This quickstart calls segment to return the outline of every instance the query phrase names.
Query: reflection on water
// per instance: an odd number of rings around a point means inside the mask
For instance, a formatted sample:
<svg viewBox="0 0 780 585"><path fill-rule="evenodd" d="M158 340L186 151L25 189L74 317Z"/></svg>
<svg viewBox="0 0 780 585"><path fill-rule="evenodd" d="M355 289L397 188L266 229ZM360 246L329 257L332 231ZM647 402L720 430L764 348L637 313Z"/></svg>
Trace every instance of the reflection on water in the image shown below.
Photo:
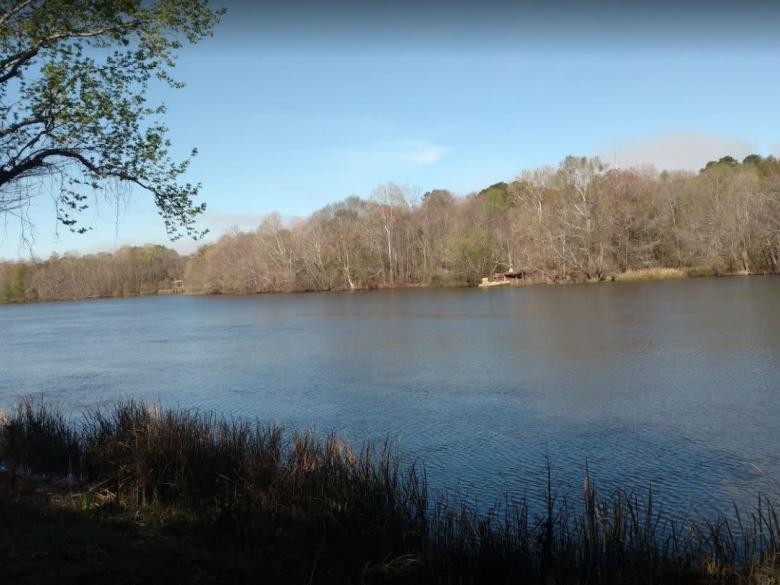
<svg viewBox="0 0 780 585"><path fill-rule="evenodd" d="M391 436L409 454L425 463L431 483L489 501L506 490L536 499L542 492L545 456L549 454L559 491L578 490L586 462L602 487L644 488L652 482L657 498L681 510L750 497L757 489L779 492L780 462L776 443L780 428L780 278L756 277L647 283L467 290L420 290L248 297L165 297L0 307L0 405L8 406L18 395L42 391L74 409L121 397L134 396L275 420L293 428L333 429L356 440Z"/></svg>

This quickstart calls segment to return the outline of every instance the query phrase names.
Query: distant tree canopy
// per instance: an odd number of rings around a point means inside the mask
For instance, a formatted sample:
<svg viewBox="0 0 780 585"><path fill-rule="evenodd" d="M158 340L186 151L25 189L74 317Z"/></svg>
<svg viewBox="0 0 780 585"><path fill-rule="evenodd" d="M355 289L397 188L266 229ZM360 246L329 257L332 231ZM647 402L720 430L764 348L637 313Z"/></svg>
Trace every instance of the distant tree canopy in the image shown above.
<svg viewBox="0 0 780 585"><path fill-rule="evenodd" d="M152 194L169 235L174 239L183 235L200 236L194 222L205 206L194 202L200 186L180 181L190 161L176 162L170 158L166 126L158 120L165 111L164 105L147 104L147 88L154 78L174 87L182 86L169 75L182 42L196 42L210 34L222 11L211 9L207 0L0 0L0 212L18 212L32 197L44 192L55 195L58 222L80 233L89 228L79 224L79 213L86 208L88 190L105 191L120 184L134 185Z"/></svg>
<svg viewBox="0 0 780 585"><path fill-rule="evenodd" d="M707 165L699 173L607 168L598 158L568 157L557 166L526 170L515 179L460 198L443 189L431 190L418 199L416 191L390 183L377 188L368 200L353 196L327 206L305 219L285 223L277 213L267 216L254 232L230 232L186 259L160 246L124 249L112 255L55 258L39 263L0 263L0 302L131 294L169 288L171 280L181 278L190 292L227 293L374 288L423 284L437 286L473 284L495 272L515 268L540 281L603 280L629 270L668 267L704 274L780 272L780 165L775 158L752 155L739 162L729 156Z"/></svg>
<svg viewBox="0 0 780 585"><path fill-rule="evenodd" d="M497 183L462 198L440 188L426 192L418 203L414 193L391 183L376 190L372 199L351 198L318 211L305 220L285 225L278 221L266 222L255 232L228 234L202 250L187 263L184 281L189 290L236 293L272 291L349 289L421 284L472 284L496 271L516 268L540 280L605 279L625 271L661 267L681 268L696 273L777 272L780 267L780 166L774 158L753 155L740 162L728 157L711 163L699 172L657 172L646 169L609 169L599 158L567 157L557 166L526 170L513 181Z"/></svg>
<svg viewBox="0 0 780 585"><path fill-rule="evenodd" d="M33 263L0 263L0 303L13 303L34 301L67 300L98 297L125 296L147 294L156 294L164 290L173 288L173 281L183 276L185 260L173 250L156 244L137 247L123 247L113 253L102 253L82 256L73 254L53 255L47 260Z"/></svg>
<svg viewBox="0 0 780 585"><path fill-rule="evenodd" d="M481 197L486 207L493 210L500 210L504 208L508 205L509 201L508 184L504 182L500 182L490 186L487 188L482 190L478 193L478 197Z"/></svg>
<svg viewBox="0 0 780 585"><path fill-rule="evenodd" d="M757 154L752 154L745 157L741 162L730 156L723 157L716 161L709 161L701 172L714 168L731 167L737 169L758 170L759 173L763 175L780 173L780 160L773 156L763 157Z"/></svg>

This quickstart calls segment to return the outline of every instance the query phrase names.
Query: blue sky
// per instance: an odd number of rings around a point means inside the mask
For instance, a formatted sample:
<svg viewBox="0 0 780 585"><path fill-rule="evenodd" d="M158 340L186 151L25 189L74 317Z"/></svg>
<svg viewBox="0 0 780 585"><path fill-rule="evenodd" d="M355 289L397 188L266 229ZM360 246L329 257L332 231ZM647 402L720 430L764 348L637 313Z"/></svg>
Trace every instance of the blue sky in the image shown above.
<svg viewBox="0 0 780 585"><path fill-rule="evenodd" d="M506 4L487 16L468 10L408 14L365 12L345 21L311 9L304 18L271 2L263 4L265 12L234 4L212 38L182 52L175 74L188 84L182 91L155 88L150 97L168 105L167 124L179 157L198 147L188 178L204 183L201 197L209 206L201 224L216 238L232 225L251 230L264 214L277 210L285 217L305 216L323 205L353 194L368 196L374 187L390 180L425 190L444 187L462 194L514 176L524 168L556 163L568 154L597 154L615 165L648 163L667 168L696 168L714 156L780 153L780 79L780 45L770 35L776 14L760 2L743 19L713 3L709 15L679 9L684 2L624 12L585 13L573 3L560 2L566 14L525 10ZM32 249L39 258L71 250L91 252L144 242L167 243L164 229L148 196L136 191L119 208L98 200L84 216L95 230L78 236L55 226L52 202L40 197L29 211L37 229ZM13 258L29 254L11 217L0 234L0 257ZM193 242L181 241L173 246L185 253L194 249Z"/></svg>

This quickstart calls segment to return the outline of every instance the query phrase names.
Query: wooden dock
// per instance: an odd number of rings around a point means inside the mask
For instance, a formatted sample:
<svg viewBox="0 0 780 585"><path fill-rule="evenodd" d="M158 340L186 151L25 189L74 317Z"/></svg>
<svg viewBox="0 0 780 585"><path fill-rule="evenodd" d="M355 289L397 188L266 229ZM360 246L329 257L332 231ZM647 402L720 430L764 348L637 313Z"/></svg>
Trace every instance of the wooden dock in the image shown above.
<svg viewBox="0 0 780 585"><path fill-rule="evenodd" d="M493 273L492 279L489 277L483 277L480 284L478 286L481 288L510 285L513 281L515 282L525 280L527 276L527 271L516 271L511 269L506 272Z"/></svg>

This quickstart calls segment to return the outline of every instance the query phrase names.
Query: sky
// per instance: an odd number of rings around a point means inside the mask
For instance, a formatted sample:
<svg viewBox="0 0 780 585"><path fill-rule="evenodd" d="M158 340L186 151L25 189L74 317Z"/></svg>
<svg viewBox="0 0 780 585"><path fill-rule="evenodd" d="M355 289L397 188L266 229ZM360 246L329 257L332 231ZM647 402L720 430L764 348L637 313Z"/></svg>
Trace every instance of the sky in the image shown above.
<svg viewBox="0 0 780 585"><path fill-rule="evenodd" d="M233 227L253 230L265 214L278 211L285 218L305 217L320 207L351 195L369 197L374 187L391 181L423 191L443 187L461 195L516 176L523 169L556 164L568 154L598 155L613 166L652 164L659 168L699 169L706 161L726 155L780 154L780 35L780 3L754 0L739 2L590 2L558 0L539 2L314 1L289 1L221 2L228 10L211 38L182 50L174 75L186 83L185 89L151 88L150 102L165 102L174 155L182 159L194 147L199 148L186 179L203 183L200 199L208 204L199 226L210 230L209 242ZM189 254L199 243L184 239L170 244L149 195L135 190L116 205L97 198L82 219L94 229L80 236L57 227L51 199L37 198L27 213L35 226L31 245L22 238L14 217L0 218L0 258L39 257L70 251L90 253L129 244L160 243Z"/></svg>

